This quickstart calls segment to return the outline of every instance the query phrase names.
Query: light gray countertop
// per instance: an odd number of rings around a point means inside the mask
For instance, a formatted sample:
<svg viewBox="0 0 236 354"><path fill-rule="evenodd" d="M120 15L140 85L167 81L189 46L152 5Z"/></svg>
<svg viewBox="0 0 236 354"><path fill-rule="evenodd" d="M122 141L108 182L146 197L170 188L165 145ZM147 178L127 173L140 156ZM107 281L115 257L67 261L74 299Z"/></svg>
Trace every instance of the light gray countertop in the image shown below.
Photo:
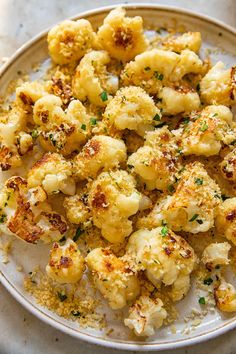
<svg viewBox="0 0 236 354"><path fill-rule="evenodd" d="M0 283L0 354L47 354L51 353L64 354L88 354L92 353L99 354L112 354L129 353L129 352L113 350L100 347L81 342L62 333L45 324L32 315L17 303ZM72 0L68 1L62 0L0 0L0 58L11 56L16 49L39 32L50 26L54 23L83 11L94 8L122 2L115 0L111 1L107 0ZM236 27L236 0L166 0L152 1L148 0L149 3L154 3L177 6L206 14L219 19L231 25ZM184 349L179 349L174 351L175 354L236 354L236 341L235 330L208 342ZM140 3L145 1L126 1L127 4L133 2ZM167 354L171 352L164 351L160 354Z"/></svg>

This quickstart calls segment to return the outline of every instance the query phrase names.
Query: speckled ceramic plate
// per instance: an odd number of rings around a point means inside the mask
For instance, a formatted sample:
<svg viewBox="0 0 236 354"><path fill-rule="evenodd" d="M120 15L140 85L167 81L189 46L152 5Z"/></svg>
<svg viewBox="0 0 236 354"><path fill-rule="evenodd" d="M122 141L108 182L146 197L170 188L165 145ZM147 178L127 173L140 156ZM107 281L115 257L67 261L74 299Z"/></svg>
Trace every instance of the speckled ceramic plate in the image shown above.
<svg viewBox="0 0 236 354"><path fill-rule="evenodd" d="M2 283L17 300L37 317L56 328L79 339L106 346L126 350L155 350L172 349L198 343L220 335L236 326L236 315L224 316L217 312L207 314L199 325L195 327L189 332L186 328L184 317L190 313L193 307L199 308L193 288L184 300L177 305L180 315L176 323L176 334L170 327L166 327L157 332L155 336L145 340L135 340L131 339L129 330L124 328L122 322L115 318L111 311L107 310L107 319L109 326L115 330L109 337L102 331L80 328L78 323L66 320L39 306L29 294L24 291L23 284L24 274L30 272L37 264L45 266L48 256L48 247L44 245L33 246L15 239L10 256L10 262L6 264L0 263L0 279ZM214 49L211 57L213 62L221 59L228 65L236 64L236 30L216 20L181 9L163 6L145 4L131 5L125 5L129 15L141 15L144 20L145 26L165 27L182 26L187 30L194 31L201 31L203 39L203 50L209 47ZM1 68L0 75L0 93L4 94L5 89L11 80L16 78L19 70L31 73L33 79L36 74L32 72L32 65L39 62L43 64L37 75L41 74L49 62L46 39L46 32L44 32L19 49L6 65ZM80 14L74 18L88 18L95 28L100 24L112 7L107 7ZM20 273L15 269L20 263L25 271ZM220 47L220 51L214 50Z"/></svg>

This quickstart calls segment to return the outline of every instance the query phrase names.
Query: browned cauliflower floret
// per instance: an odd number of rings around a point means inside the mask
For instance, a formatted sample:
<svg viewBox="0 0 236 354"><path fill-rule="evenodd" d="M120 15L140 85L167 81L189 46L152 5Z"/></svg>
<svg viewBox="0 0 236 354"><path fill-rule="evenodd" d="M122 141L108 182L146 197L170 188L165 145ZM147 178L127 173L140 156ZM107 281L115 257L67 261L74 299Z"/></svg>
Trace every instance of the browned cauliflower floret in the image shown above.
<svg viewBox="0 0 236 354"><path fill-rule="evenodd" d="M125 9L118 7L110 12L104 20L103 25L98 29L97 36L98 42L102 48L108 51L111 57L118 59L122 61L128 61L134 58L138 54L144 51L147 47L148 43L144 36L143 29L143 19L139 16L132 17L127 17Z"/></svg>
<svg viewBox="0 0 236 354"><path fill-rule="evenodd" d="M65 198L63 205L66 211L66 215L68 219L71 223L78 224L84 223L89 219L91 215L89 207L88 208L87 194L76 194L76 195Z"/></svg>
<svg viewBox="0 0 236 354"><path fill-rule="evenodd" d="M90 140L87 143L83 148L81 152L75 157L74 162L74 174L77 178L82 180L96 177L99 172L103 171L107 171L111 169L119 166L119 164L125 161L127 156L126 153L126 147L123 141L118 139L113 138L106 136L98 135L100 136L95 136Z"/></svg>
<svg viewBox="0 0 236 354"><path fill-rule="evenodd" d="M172 36L168 38L163 43L164 46L169 50L179 53L184 50L187 49L197 53L199 50L201 46L201 33L199 32L186 32L178 36Z"/></svg>
<svg viewBox="0 0 236 354"><path fill-rule="evenodd" d="M223 62L219 62L214 65L202 79L200 83L200 90L201 98L205 104L222 104L228 106L235 104L236 100L236 68L234 67L225 70L225 66Z"/></svg>
<svg viewBox="0 0 236 354"><path fill-rule="evenodd" d="M135 130L140 136L144 135L145 131L148 130L156 124L155 118L158 116L160 119L161 115L160 110L156 107L153 100L142 88L138 87L131 86L129 87L121 88L116 94L116 95L108 104L104 113L104 117L106 121L108 126L114 126L116 129L121 130L127 129L131 130Z"/></svg>
<svg viewBox="0 0 236 354"><path fill-rule="evenodd" d="M125 171L120 170L113 172L102 172L92 184L89 194L89 207L91 208L94 225L101 229L102 236L110 242L114 243L123 242L125 238L132 232L132 223L128 218L139 210L142 197L135 187L135 179Z"/></svg>
<svg viewBox="0 0 236 354"><path fill-rule="evenodd" d="M67 20L53 27L49 32L47 37L49 53L53 61L58 64L67 64L78 61L86 52L89 49L94 45L95 34L89 21L84 19L81 19L76 21Z"/></svg>
<svg viewBox="0 0 236 354"><path fill-rule="evenodd" d="M24 83L20 86L16 88L16 103L20 106L26 111L30 111L30 113L32 109L32 105L34 105L37 100L44 96L48 93L43 83L36 81L32 81L34 82L26 82Z"/></svg>
<svg viewBox="0 0 236 354"><path fill-rule="evenodd" d="M107 52L103 51L91 51L84 56L81 60L76 70L75 75L72 82L72 87L74 96L80 100L84 102L87 98L92 103L98 106L106 106L108 102L111 98L111 94L114 94L118 89L119 82L118 77L108 72L106 66L110 62L110 58Z"/></svg>
<svg viewBox="0 0 236 354"><path fill-rule="evenodd" d="M208 156L217 155L219 152L223 143L227 145L236 139L236 135L232 128L233 122L233 117L232 113L227 106L217 106L211 105L203 109L198 115L194 114L191 120L185 126L182 136L183 153L186 155L194 154L197 155L203 155Z"/></svg>
<svg viewBox="0 0 236 354"><path fill-rule="evenodd" d="M39 187L28 189L27 181L21 177L16 176L8 179L5 184L0 193L0 204L1 214L0 218L1 220L0 227L3 232L15 235L27 242L31 243L35 243L40 239L47 243L61 239L67 230L67 225L64 219L60 214L53 212L50 205L46 200L47 196L43 189Z"/></svg>
<svg viewBox="0 0 236 354"><path fill-rule="evenodd" d="M153 224L159 226L163 219L169 226L169 227L175 231L179 231L181 230L193 233L203 232L208 230L214 226L214 217L216 212L215 209L220 203L219 197L221 194L219 186L210 177L202 164L198 162L194 162L187 165L181 176L180 180L173 195L164 199L155 207L151 213L151 217L153 220Z"/></svg>
<svg viewBox="0 0 236 354"><path fill-rule="evenodd" d="M189 244L185 240L185 239L173 233L167 226L160 227L150 230L141 230L137 231L130 236L127 247L127 254L134 258L137 264L141 265L146 272L148 278L156 287L160 287L161 281L165 285L171 285L172 287L170 294L173 300L176 301L180 300L188 291L190 287L190 275L193 270L196 258L193 250Z"/></svg>
<svg viewBox="0 0 236 354"><path fill-rule="evenodd" d="M186 49L187 50L183 50L179 56L179 60L172 73L171 76L170 80L173 81L178 81L182 79L185 75L190 73L195 74L201 74L203 69L203 63L196 53L190 50Z"/></svg>
<svg viewBox="0 0 236 354"><path fill-rule="evenodd" d="M221 243L212 243L207 246L204 250L202 256L202 261L205 265L208 270L211 270L220 265L228 265L229 263L228 253L231 248L230 244L228 242L225 242Z"/></svg>
<svg viewBox="0 0 236 354"><path fill-rule="evenodd" d="M230 181L236 182L236 147L232 152L228 153L220 164L221 172L224 178Z"/></svg>
<svg viewBox="0 0 236 354"><path fill-rule="evenodd" d="M127 305L127 303L135 299L139 294L139 283L136 275L131 269L128 262L122 258L118 258L108 249L96 248L90 252L86 258L86 262L89 268L92 273L93 280L96 288L98 289L108 302L110 307L113 309L120 309Z"/></svg>
<svg viewBox="0 0 236 354"><path fill-rule="evenodd" d="M218 231L221 235L226 237L229 240L235 245L236 245L236 198L230 198L226 200L217 208L217 209L215 221L216 226Z"/></svg>
<svg viewBox="0 0 236 354"><path fill-rule="evenodd" d="M221 280L220 285L215 288L214 291L214 295L216 303L217 308L222 311L225 312L235 312L236 310L236 291L235 287L231 284L226 282L223 280Z"/></svg>
<svg viewBox="0 0 236 354"><path fill-rule="evenodd" d="M28 188L33 188L41 185L47 194L52 194L60 192L71 195L75 194L75 183L72 177L72 166L71 162L65 160L60 154L54 153L45 153L43 157L36 162L28 172Z"/></svg>
<svg viewBox="0 0 236 354"><path fill-rule="evenodd" d="M172 186L176 181L176 175L182 166L177 144L173 134L169 131L167 127L164 127L146 134L144 146L140 148L128 158L128 166L134 169L134 172L139 175L148 188L149 189L153 189L166 190Z"/></svg>
<svg viewBox="0 0 236 354"><path fill-rule="evenodd" d="M42 146L46 151L58 152L64 155L67 155L78 149L81 144L85 142L90 133L90 125L89 123L90 119L86 112L85 108L80 101L76 100L72 101L69 105L67 111L63 111L62 107L62 102L60 98L53 95L46 95L37 101L34 106L33 115L34 122L38 125L40 134L39 139Z"/></svg>
<svg viewBox="0 0 236 354"><path fill-rule="evenodd" d="M129 308L129 317L124 319L124 324L131 329L132 329L137 336L150 336L154 334L156 329L160 328L162 325L164 320L167 316L167 312L163 307L163 302L158 298L152 299L149 297L143 295L136 301L134 305Z"/></svg>
<svg viewBox="0 0 236 354"><path fill-rule="evenodd" d="M85 269L84 259L79 250L77 244L70 239L67 239L66 243L62 246L57 243L54 243L52 248L50 252L50 257L49 262L46 267L46 271L48 276L54 280L59 283L73 283L78 282L81 278Z"/></svg>

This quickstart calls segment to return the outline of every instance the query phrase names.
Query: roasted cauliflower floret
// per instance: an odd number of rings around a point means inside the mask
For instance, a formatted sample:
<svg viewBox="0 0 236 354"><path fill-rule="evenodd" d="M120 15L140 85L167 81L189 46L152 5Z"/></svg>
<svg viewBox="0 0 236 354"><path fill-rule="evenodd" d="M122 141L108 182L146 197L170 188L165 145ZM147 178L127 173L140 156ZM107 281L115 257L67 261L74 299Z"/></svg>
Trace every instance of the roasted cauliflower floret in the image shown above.
<svg viewBox="0 0 236 354"><path fill-rule="evenodd" d="M226 237L229 240L235 245L236 245L236 198L230 198L226 200L217 208L217 209L215 221L216 226L218 231L221 235Z"/></svg>
<svg viewBox="0 0 236 354"><path fill-rule="evenodd" d="M25 154L32 149L33 145L33 140L30 134L25 132L26 128L26 124L25 113L23 109L19 107L14 107L9 113L4 116L0 117L0 166L3 171L10 169L12 167L19 167L22 163L21 156Z"/></svg>
<svg viewBox="0 0 236 354"><path fill-rule="evenodd" d="M46 151L58 152L64 155L68 155L75 150L77 150L81 144L85 142L90 133L90 125L89 123L90 119L86 112L85 108L80 101L76 100L72 101L69 105L66 112L61 108L62 102L60 98L53 95L46 95L37 101L34 106L33 115L34 122L38 125L39 135L40 133L39 139L42 146Z"/></svg>
<svg viewBox="0 0 236 354"><path fill-rule="evenodd" d="M187 50L183 50L179 56L179 60L172 73L171 77L171 81L178 81L182 79L186 74L191 74L189 73L196 74L201 74L203 69L203 63L196 53L190 50L186 49Z"/></svg>
<svg viewBox="0 0 236 354"><path fill-rule="evenodd" d="M89 21L84 19L81 19L76 21L67 20L53 27L49 32L47 37L49 54L54 62L61 65L66 64L72 63L78 61L87 51L93 47L95 36L95 34Z"/></svg>
<svg viewBox="0 0 236 354"><path fill-rule="evenodd" d="M45 153L43 157L36 162L28 172L28 187L31 188L39 186L42 186L47 194L52 194L60 192L71 195L75 194L75 183L72 177L72 167L71 162L65 160L60 154L54 153Z"/></svg>
<svg viewBox="0 0 236 354"><path fill-rule="evenodd" d="M76 70L75 75L72 82L72 88L74 96L80 100L84 102L87 98L92 103L98 106L106 106L109 101L114 93L118 90L118 86L119 82L118 78L112 74L108 72L106 66L110 62L110 58L107 52L103 51L91 51L84 56L81 60Z"/></svg>
<svg viewBox="0 0 236 354"><path fill-rule="evenodd" d="M205 104L220 104L228 106L233 105L236 101L236 68L234 67L225 70L225 66L223 62L217 62L207 73L202 79L200 83L200 90L201 98Z"/></svg>
<svg viewBox="0 0 236 354"><path fill-rule="evenodd" d="M134 172L140 176L142 181L146 184L147 188L151 190L156 188L160 190L166 190L172 186L176 181L176 174L182 168L180 156L178 152L178 145L177 145L173 134L169 131L167 127L164 127L146 134L144 146L140 148L128 158L128 162L127 163L130 168L133 168Z"/></svg>
<svg viewBox="0 0 236 354"><path fill-rule="evenodd" d="M103 25L98 29L97 36L98 42L102 48L108 51L111 57L115 58L122 61L128 61L134 58L138 54L144 51L147 47L148 43L144 36L143 29L143 19L139 16L132 17L127 17L125 9L118 7L110 12L104 20Z"/></svg>
<svg viewBox="0 0 236 354"><path fill-rule="evenodd" d="M74 283L78 282L81 278L85 269L84 259L79 250L77 244L70 239L67 239L66 243L62 246L57 243L54 243L52 248L50 252L50 258L46 268L47 275L54 280L59 283Z"/></svg>
<svg viewBox="0 0 236 354"><path fill-rule="evenodd" d="M88 208L87 194L76 194L76 195L68 197L65 198L64 201L63 205L66 211L66 215L68 219L71 223L78 224L84 223L85 222L89 219L91 215L89 207Z"/></svg>
<svg viewBox="0 0 236 354"><path fill-rule="evenodd" d="M40 187L28 189L27 181L21 177L17 176L8 179L0 192L0 207L1 213L0 218L2 221L0 224L0 229L5 233L16 236L29 243L36 243L39 239L47 243L61 239L67 230L67 225L64 219L60 214L53 212L50 205L46 200L47 196L43 189Z"/></svg>
<svg viewBox="0 0 236 354"><path fill-rule="evenodd" d="M31 112L32 108L32 104L33 106L37 100L44 96L48 93L43 83L36 81L32 81L34 82L25 82L20 86L16 88L16 103L21 106L24 110L29 111Z"/></svg>
<svg viewBox="0 0 236 354"><path fill-rule="evenodd" d="M230 181L236 182L236 147L232 152L228 153L220 164L221 172L224 178Z"/></svg>
<svg viewBox="0 0 236 354"><path fill-rule="evenodd" d="M163 307L163 302L158 298L152 299L147 296L141 296L129 310L129 317L124 319L124 324L131 329L132 329L137 336L150 336L154 334L156 329L160 328L162 325L164 320L167 316L167 312Z"/></svg>
<svg viewBox="0 0 236 354"><path fill-rule="evenodd" d="M170 228L175 231L179 231L181 230L192 233L205 232L214 226L215 209L220 203L219 197L221 194L220 189L213 179L211 179L202 164L198 162L187 164L178 184L176 190L172 196L169 196L154 208L152 215L156 224L159 226L162 220L166 221Z"/></svg>
<svg viewBox="0 0 236 354"><path fill-rule="evenodd" d="M221 282L219 286L214 289L214 295L216 303L217 308L222 311L225 312L235 312L236 310L236 291L235 287L231 284L226 282L222 279Z"/></svg>
<svg viewBox="0 0 236 354"><path fill-rule="evenodd" d="M131 269L128 262L122 258L118 258L108 249L96 248L90 252L86 258L86 262L92 274L93 279L95 286L101 293L108 302L110 307L115 310L116 309L120 309L127 305L127 303L135 299L139 294L139 283L136 274Z"/></svg>
<svg viewBox="0 0 236 354"><path fill-rule="evenodd" d="M160 101L159 106L162 110L163 114L170 115L175 115L181 113L188 113L194 110L198 110L201 104L200 99L198 93L193 90L189 88L180 86L176 89L169 87L164 87L159 93L158 97Z"/></svg>
<svg viewBox="0 0 236 354"><path fill-rule="evenodd" d="M187 294L190 287L190 275L193 269L195 261L194 251L186 241L181 237L174 234L167 226L163 226L150 230L145 229L137 231L130 236L127 247L127 254L134 258L137 264L141 265L146 272L148 278L156 287L160 287L162 281L164 285L172 286L170 293L173 301L177 301Z"/></svg>
<svg viewBox="0 0 236 354"><path fill-rule="evenodd" d="M88 200L90 208L92 212L93 220L94 225L101 229L102 236L110 242L115 243L123 242L125 238L132 232L132 223L128 218L139 210L142 197L135 187L135 179L125 171L120 170L113 172L102 172L93 183L90 190Z"/></svg>
<svg viewBox="0 0 236 354"><path fill-rule="evenodd" d="M114 126L116 129L121 130L127 129L131 130L135 130L140 136L144 135L145 131L149 129L156 124L155 117L161 117L160 111L155 105L153 100L142 88L138 87L131 86L120 89L117 93L115 97L109 102L104 113L104 117L107 122L107 126Z"/></svg>
<svg viewBox="0 0 236 354"><path fill-rule="evenodd" d="M179 53L184 50L188 49L196 53L198 52L201 46L201 33L199 32L187 32L175 37L171 37L164 41L163 45L169 50Z"/></svg>
<svg viewBox="0 0 236 354"><path fill-rule="evenodd" d="M213 106L208 106L201 111L199 115L193 114L193 117L185 127L182 137L183 153L186 155L194 154L195 155L201 155L208 156L217 155L219 152L223 143L227 145L234 141L236 136L232 128L232 113L227 106L217 106L211 105Z"/></svg>
<svg viewBox="0 0 236 354"><path fill-rule="evenodd" d="M99 172L103 171L107 171L116 167L119 167L119 164L125 161L127 157L126 152L126 147L123 141L118 139L112 138L108 136L98 135L100 136L95 136L90 140L87 143L83 148L81 152L75 157L74 162L74 173L75 177L82 180L96 177Z"/></svg>
<svg viewBox="0 0 236 354"><path fill-rule="evenodd" d="M221 265L228 265L230 261L228 257L228 253L231 248L230 244L228 242L224 242L222 243L212 243L207 246L204 250L202 256L202 261L205 265L208 270L213 270L216 266Z"/></svg>

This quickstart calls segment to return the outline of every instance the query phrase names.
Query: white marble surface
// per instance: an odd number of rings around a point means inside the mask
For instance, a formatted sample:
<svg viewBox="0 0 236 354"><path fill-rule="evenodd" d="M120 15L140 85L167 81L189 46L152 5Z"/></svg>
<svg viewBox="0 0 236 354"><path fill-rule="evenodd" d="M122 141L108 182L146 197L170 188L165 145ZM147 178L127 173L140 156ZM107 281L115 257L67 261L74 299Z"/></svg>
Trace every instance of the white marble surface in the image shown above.
<svg viewBox="0 0 236 354"><path fill-rule="evenodd" d="M20 306L0 284L0 354L49 354L53 353L62 354L88 354L92 353L99 354L120 354L129 352L108 349L81 342L62 333L54 329L40 321ZM62 0L0 0L0 58L10 56L20 46L34 35L58 21L82 11L89 9L114 3L119 3L122 1L116 0L111 1L107 0L72 0L68 1ZM236 27L236 0L168 0L148 1L152 3L164 4L178 6L182 7L210 15ZM236 331L232 331L207 343L201 344L184 349L174 350L175 354L236 354ZM137 2L141 3L145 1L126 1L126 3ZM171 352L165 351L160 354L167 354Z"/></svg>

